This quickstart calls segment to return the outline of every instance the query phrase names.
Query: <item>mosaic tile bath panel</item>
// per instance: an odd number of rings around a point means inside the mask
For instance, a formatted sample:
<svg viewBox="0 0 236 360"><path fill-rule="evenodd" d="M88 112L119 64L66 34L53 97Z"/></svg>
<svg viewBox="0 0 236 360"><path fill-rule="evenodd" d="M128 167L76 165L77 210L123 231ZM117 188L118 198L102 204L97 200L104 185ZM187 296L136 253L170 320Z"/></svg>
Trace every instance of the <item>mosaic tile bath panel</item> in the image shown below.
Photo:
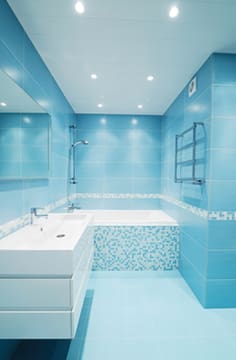
<svg viewBox="0 0 236 360"><path fill-rule="evenodd" d="M158 270L172 270L178 268L179 248L179 230L178 226L125 226L95 226L94 239L94 245L95 249L94 254L93 270L118 271L130 270L131 271Z"/></svg>

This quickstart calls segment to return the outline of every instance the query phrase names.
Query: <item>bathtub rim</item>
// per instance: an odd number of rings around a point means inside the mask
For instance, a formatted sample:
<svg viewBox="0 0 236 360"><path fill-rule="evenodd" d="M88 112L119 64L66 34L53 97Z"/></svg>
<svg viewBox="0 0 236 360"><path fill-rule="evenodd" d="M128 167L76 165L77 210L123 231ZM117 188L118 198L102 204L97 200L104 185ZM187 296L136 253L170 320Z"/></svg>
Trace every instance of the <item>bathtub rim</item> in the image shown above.
<svg viewBox="0 0 236 360"><path fill-rule="evenodd" d="M89 209L81 209L77 210L73 210L77 213L84 213L93 215L93 222L94 226L144 226L142 227L149 226L179 226L176 220L170 216L162 210L111 210L103 209L99 210ZM142 214L147 216L147 218L141 219ZM122 220L118 217L122 215ZM134 219L138 214L138 218ZM130 216L130 218L127 217Z"/></svg>

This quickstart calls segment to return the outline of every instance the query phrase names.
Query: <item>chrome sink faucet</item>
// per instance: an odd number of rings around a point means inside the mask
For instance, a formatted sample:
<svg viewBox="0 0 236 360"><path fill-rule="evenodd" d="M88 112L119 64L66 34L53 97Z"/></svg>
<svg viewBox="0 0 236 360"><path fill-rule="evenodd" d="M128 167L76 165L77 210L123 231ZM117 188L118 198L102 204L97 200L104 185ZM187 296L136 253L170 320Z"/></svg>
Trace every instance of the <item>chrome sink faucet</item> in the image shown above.
<svg viewBox="0 0 236 360"><path fill-rule="evenodd" d="M39 219L43 218L46 219L48 218L48 213L42 212L45 211L44 208L38 208L34 207L36 208L32 208L30 209L31 219L31 225L35 223L35 221L34 221L36 218Z"/></svg>

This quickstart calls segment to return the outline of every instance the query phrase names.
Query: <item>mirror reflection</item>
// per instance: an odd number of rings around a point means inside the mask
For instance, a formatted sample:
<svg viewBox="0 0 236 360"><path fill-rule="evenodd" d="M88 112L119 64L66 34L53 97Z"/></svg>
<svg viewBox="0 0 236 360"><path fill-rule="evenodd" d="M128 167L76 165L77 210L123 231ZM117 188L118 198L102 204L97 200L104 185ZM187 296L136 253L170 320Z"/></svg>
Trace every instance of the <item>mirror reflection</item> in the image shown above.
<svg viewBox="0 0 236 360"><path fill-rule="evenodd" d="M49 144L50 116L27 94L4 73L0 70L0 179L48 178L49 172Z"/></svg>

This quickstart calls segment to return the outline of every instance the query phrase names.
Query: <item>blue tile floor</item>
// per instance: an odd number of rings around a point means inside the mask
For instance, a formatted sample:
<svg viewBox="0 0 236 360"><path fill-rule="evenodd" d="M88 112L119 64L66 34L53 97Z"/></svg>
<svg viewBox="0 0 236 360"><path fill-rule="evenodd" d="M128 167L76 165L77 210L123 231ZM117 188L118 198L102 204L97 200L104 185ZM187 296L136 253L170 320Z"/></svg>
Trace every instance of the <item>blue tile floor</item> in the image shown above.
<svg viewBox="0 0 236 360"><path fill-rule="evenodd" d="M203 309L177 271L169 272L94 272L91 277L76 336L71 342L67 340L22 341L12 359L57 360L223 360L236 360L236 309Z"/></svg>

